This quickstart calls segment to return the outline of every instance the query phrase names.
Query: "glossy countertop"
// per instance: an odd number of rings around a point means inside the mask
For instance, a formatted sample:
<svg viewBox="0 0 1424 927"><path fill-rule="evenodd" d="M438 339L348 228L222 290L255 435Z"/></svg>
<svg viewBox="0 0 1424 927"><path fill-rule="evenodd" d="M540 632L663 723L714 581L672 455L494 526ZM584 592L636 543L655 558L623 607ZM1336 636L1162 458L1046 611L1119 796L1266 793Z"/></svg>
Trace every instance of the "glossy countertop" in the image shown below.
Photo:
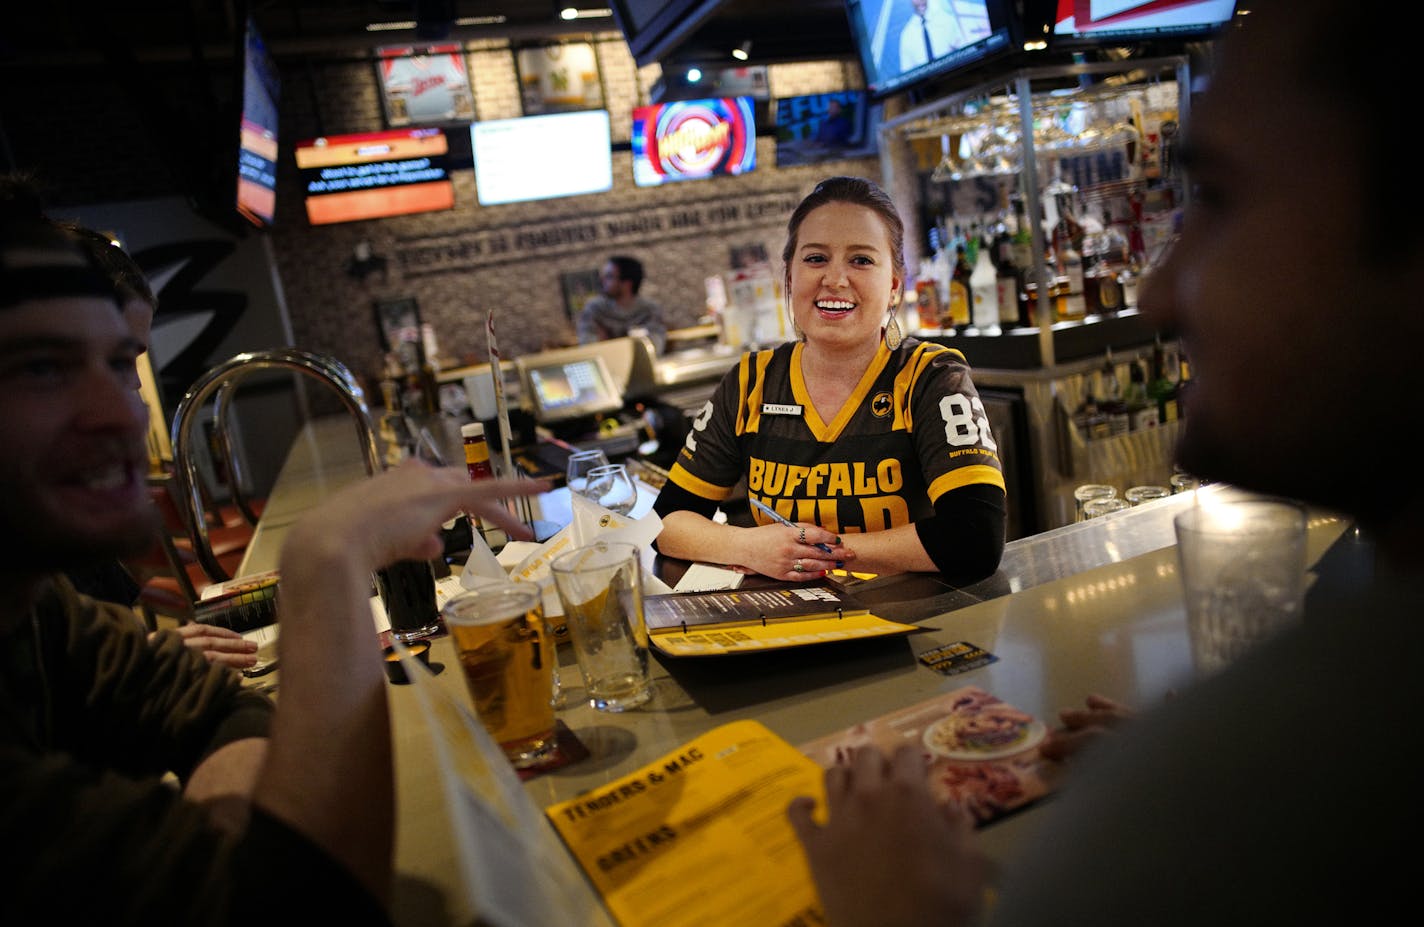
<svg viewBox="0 0 1424 927"><path fill-rule="evenodd" d="M695 658L658 657L654 662L654 698L648 706L620 714L600 713L577 700L580 678L571 652L560 652L561 675L573 699L559 716L590 751L588 759L528 780L525 791L540 808L608 783L719 724L755 718L792 743L801 743L967 684L980 686L1052 724L1059 709L1078 704L1092 691L1138 706L1150 706L1193 680L1170 516L1200 500L1238 494L1228 486L1209 486L1189 493L1009 543L997 574L967 588L954 588L929 575L883 576L854 589L878 615L914 623L922 629L905 637L820 645L773 653ZM446 806L412 686L390 686L399 797L395 918L399 924L466 923L470 915L459 884ZM327 432L318 424L310 444L299 440L273 494L279 516L303 494L311 505L343 479L360 477L359 448L349 439L355 475L340 469L305 485L300 473L323 433L333 438L332 461L343 456L339 429ZM917 662L918 653L963 640L991 652L997 660L959 675L944 676ZM985 828L982 840L991 857L1002 858L1027 837L1037 818L1033 808ZM1309 559L1313 565L1346 534L1350 523L1328 512L1311 511ZM440 685L463 704L468 703L449 639L437 638L430 652ZM608 922L590 889L587 903L592 923ZM250 554L253 569L265 569L269 554ZM280 539L280 526L273 526L267 542Z"/></svg>

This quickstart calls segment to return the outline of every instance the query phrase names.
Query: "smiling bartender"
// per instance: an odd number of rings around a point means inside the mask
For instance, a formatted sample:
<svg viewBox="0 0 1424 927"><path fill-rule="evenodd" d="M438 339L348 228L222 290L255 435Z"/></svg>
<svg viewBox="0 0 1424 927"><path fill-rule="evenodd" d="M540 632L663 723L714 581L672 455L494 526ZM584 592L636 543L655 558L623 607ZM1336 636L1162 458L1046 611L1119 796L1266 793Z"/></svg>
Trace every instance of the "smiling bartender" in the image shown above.
<svg viewBox="0 0 1424 927"><path fill-rule="evenodd" d="M1005 490L996 444L965 360L959 352L903 337L891 312L904 284L903 224L892 201L878 186L863 178L835 177L820 182L792 213L783 255L787 291L800 341L743 356L699 414L655 505L664 525L656 543L660 552L685 559L727 564L781 580L811 579L838 565L874 573L937 570L951 582L968 584L996 570L1005 546ZM754 529L716 524L711 517L743 477L750 496L796 524L789 528L762 517Z"/></svg>

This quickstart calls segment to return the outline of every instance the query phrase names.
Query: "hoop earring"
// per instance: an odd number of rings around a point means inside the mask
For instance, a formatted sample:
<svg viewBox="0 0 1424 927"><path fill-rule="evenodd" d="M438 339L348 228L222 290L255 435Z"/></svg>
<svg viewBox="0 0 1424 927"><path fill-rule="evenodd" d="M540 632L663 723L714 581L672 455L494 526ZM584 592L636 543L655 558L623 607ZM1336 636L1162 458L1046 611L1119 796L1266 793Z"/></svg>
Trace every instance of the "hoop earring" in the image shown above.
<svg viewBox="0 0 1424 927"><path fill-rule="evenodd" d="M786 301L786 307L787 317L790 322L792 330L796 340L801 341L805 341L805 333L800 329L795 320L789 295Z"/></svg>
<svg viewBox="0 0 1424 927"><path fill-rule="evenodd" d="M895 312L892 308L889 313L888 321L884 329L884 337L887 348L891 351L897 350L903 342L903 333L898 322Z"/></svg>

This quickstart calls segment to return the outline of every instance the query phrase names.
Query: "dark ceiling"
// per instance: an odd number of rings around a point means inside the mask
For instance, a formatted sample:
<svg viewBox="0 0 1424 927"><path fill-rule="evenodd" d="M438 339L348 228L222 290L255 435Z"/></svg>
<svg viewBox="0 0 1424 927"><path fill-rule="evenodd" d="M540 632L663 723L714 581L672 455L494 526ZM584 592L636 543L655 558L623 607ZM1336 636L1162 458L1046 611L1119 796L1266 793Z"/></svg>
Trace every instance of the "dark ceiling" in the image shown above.
<svg viewBox="0 0 1424 927"><path fill-rule="evenodd" d="M427 38L541 40L568 34L618 31L613 17L563 21L558 15L567 0L165 0L42 0L24 4L0 31L0 67L79 66L127 60L148 61L187 59L198 53L215 59L232 55L245 11L250 10L271 52L278 59L360 55L379 45L408 44ZM729 50L751 40L750 64L851 57L855 54L843 0L726 0L685 39L663 56L664 60L714 62L735 66ZM366 30L368 23L419 22L421 29L374 32ZM458 20L503 17L498 23L459 25ZM586 7L598 6L598 0L582 0L571 5Z"/></svg>

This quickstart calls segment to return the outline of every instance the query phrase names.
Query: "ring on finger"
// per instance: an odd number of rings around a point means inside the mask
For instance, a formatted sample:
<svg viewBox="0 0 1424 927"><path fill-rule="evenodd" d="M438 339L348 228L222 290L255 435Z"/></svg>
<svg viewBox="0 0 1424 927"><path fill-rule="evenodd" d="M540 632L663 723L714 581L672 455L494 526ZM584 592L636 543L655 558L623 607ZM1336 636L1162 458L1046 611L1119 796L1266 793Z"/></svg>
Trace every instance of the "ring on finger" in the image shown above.
<svg viewBox="0 0 1424 927"><path fill-rule="evenodd" d="M800 529L799 539L799 543L803 544L807 544L806 535L806 531L804 525Z"/></svg>
<svg viewBox="0 0 1424 927"><path fill-rule="evenodd" d="M793 562L792 569L795 573L800 573L804 572L804 567L800 560L798 559Z"/></svg>

